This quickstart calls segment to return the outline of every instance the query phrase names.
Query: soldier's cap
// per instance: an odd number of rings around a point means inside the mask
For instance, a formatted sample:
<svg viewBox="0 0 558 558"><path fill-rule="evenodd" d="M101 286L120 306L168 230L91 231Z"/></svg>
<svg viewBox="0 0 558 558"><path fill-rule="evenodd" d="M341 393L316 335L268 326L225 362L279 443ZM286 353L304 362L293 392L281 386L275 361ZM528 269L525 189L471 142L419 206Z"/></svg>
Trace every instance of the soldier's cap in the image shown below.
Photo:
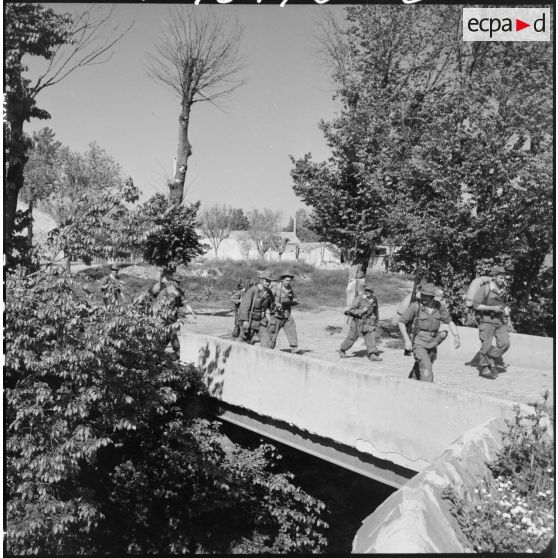
<svg viewBox="0 0 558 558"><path fill-rule="evenodd" d="M365 284L363 287L363 291L375 292L371 284Z"/></svg>
<svg viewBox="0 0 558 558"><path fill-rule="evenodd" d="M117 265L116 264L112 264L110 267L111 270L114 271L118 271L119 269Z"/></svg>
<svg viewBox="0 0 558 558"><path fill-rule="evenodd" d="M266 270L262 270L257 273L257 275L260 280L265 279L270 281L272 280L270 272Z"/></svg>
<svg viewBox="0 0 558 558"><path fill-rule="evenodd" d="M499 275L506 275L506 271L503 267L499 266L496 266L492 268L490 272L490 276L493 277Z"/></svg>
<svg viewBox="0 0 558 558"><path fill-rule="evenodd" d="M294 278L295 276L295 274L290 271L285 271L284 273L280 275L280 279L283 279L287 277Z"/></svg>
<svg viewBox="0 0 558 558"><path fill-rule="evenodd" d="M422 286L421 291L421 296L432 296L432 297L436 296L436 293L437 289L434 284L430 283L426 283Z"/></svg>

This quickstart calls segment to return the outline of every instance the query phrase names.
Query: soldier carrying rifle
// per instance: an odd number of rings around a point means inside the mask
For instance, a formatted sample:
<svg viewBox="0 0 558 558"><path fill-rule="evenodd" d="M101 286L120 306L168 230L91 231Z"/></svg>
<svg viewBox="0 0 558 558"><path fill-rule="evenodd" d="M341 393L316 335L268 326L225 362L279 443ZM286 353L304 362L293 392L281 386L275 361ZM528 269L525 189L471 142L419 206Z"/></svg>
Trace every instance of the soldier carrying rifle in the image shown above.
<svg viewBox="0 0 558 558"><path fill-rule="evenodd" d="M256 334L259 336L261 347L270 348L272 343L270 333L268 327L268 319L266 316L267 309L272 307L273 301L273 295L269 289L271 283L270 274L267 272L259 272L259 278L260 280L258 284L250 287L242 297L238 311L238 316L242 326L241 340L250 344Z"/></svg>

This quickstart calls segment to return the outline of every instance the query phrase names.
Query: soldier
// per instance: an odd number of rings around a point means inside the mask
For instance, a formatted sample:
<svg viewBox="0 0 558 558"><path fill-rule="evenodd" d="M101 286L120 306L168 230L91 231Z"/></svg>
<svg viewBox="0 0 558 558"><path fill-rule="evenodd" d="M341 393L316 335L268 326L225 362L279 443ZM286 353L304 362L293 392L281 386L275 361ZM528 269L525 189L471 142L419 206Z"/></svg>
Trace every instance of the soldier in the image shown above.
<svg viewBox="0 0 558 558"><path fill-rule="evenodd" d="M154 300L153 305L154 310L160 312L164 322L168 326L175 324L179 318L179 309L184 307L187 312L195 316L193 309L186 303L184 291L179 286L177 281L172 276L173 270L163 270L160 281L156 282L148 291ZM177 354L180 348L177 332L173 331L170 335L167 342L170 342L173 349Z"/></svg>
<svg viewBox="0 0 558 558"><path fill-rule="evenodd" d="M239 318L239 308L242 297L246 291L246 287L242 286L242 282L239 282L236 290L230 300L233 302L234 308L234 326L232 336L235 339L239 337L241 329L241 322Z"/></svg>
<svg viewBox="0 0 558 558"><path fill-rule="evenodd" d="M278 335L280 330L283 329L286 335L292 353L297 353L298 349L298 343L296 325L291 313L291 308L301 302L296 298L291 284L295 274L287 271L280 276L280 280L272 290L274 298L274 311L270 320L271 348L275 348Z"/></svg>
<svg viewBox="0 0 558 558"><path fill-rule="evenodd" d="M123 287L123 283L119 278L119 269L116 264L112 264L110 268L110 274L102 280L101 291L103 295L103 300L105 305L119 301L121 301L123 297L122 293Z"/></svg>
<svg viewBox="0 0 558 558"><path fill-rule="evenodd" d="M433 284L427 283L422 287L420 299L411 303L401 316L399 322L399 327L405 342L405 349L413 352L419 368L420 380L429 382L433 381L432 365L437 355L437 346L444 338L439 333L441 322L447 324L454 338L455 349L460 346L459 334L455 325L452 321L447 308L434 298L437 294L436 288ZM410 322L412 340L406 327Z"/></svg>
<svg viewBox="0 0 558 558"><path fill-rule="evenodd" d="M266 310L272 306L273 296L269 288L271 283L270 274L267 272L259 272L259 283L248 288L242 297L238 312L239 319L241 322L243 330L240 337L243 342L251 343L256 332L259 337L261 347L271 348L271 339L268 327L268 320L266 316Z"/></svg>
<svg viewBox="0 0 558 558"><path fill-rule="evenodd" d="M507 303L507 295L505 291L506 277L506 270L502 267L493 267L490 274L491 278L489 285L479 288L473 300L473 309L479 314L479 335L481 343L479 366L481 367L480 376L489 379L495 379L497 375L495 359L500 359L510 346L510 340L508 328L509 310ZM496 348L491 344L494 337L496 341Z"/></svg>
<svg viewBox="0 0 558 558"><path fill-rule="evenodd" d="M364 294L356 296L345 314L351 317L349 332L347 337L340 346L339 355L342 358L347 358L346 351L352 347L361 334L364 339L369 360L374 361L381 361L376 345L376 329L379 318L378 303L373 291L372 285L364 285L363 289Z"/></svg>

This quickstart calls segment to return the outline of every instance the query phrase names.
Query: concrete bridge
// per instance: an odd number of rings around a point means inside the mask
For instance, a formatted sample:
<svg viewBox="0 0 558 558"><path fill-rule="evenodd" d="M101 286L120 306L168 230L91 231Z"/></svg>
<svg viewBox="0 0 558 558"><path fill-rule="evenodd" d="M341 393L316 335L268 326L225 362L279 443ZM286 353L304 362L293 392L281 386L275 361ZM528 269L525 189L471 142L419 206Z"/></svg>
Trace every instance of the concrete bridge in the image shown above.
<svg viewBox="0 0 558 558"><path fill-rule="evenodd" d="M344 365L342 361L334 362L246 345L211 336L183 331L181 335L181 361L194 363L202 370L210 395L218 401L221 408L220 418L367 476L388 485L399 487L430 464L464 433L493 419L513 416L514 402L390 376L373 369L364 370Z"/></svg>

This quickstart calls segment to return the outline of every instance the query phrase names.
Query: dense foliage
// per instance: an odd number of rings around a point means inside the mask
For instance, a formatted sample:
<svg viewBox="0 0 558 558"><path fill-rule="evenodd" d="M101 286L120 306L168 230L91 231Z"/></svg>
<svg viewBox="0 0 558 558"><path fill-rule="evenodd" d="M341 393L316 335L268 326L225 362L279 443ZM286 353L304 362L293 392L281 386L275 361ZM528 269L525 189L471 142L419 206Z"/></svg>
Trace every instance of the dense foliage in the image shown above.
<svg viewBox="0 0 558 558"><path fill-rule="evenodd" d="M267 446L251 453L225 444L215 425L201 417L197 397L203 390L196 369L181 364L164 350L169 328L158 310L152 310L146 297L135 297L133 302L98 305L85 285L60 272L40 272L27 276L20 271L7 277L6 330L6 373L5 377L7 544L10 553L43 552L49 554L151 552L304 551L319 550L324 541L320 511L323 505L291 485L289 475L273 473Z"/></svg>
<svg viewBox="0 0 558 558"><path fill-rule="evenodd" d="M552 286L544 276L543 258L553 249L552 110L552 47L546 43L469 43L461 41L461 8L449 6L415 6L405 10L383 6L352 6L347 8L346 27L330 29L326 43L342 108L339 117L320 126L333 155L325 162L314 162L309 154L295 161L292 173L295 193L313 209L313 228L323 240L334 242L365 267L373 246L388 238L396 246L391 269L415 272L420 262L422 275L445 288L453 318L460 323L467 321L462 292L477 272L495 264L505 264L511 274L512 316L519 331L552 335L547 325ZM418 14L429 26L416 24Z"/></svg>
<svg viewBox="0 0 558 558"><path fill-rule="evenodd" d="M480 481L472 494L461 494L451 487L443 495L449 501L451 509L474 552L540 552L547 549L555 531L554 511L555 479L554 444L549 434L546 399L543 404L536 404L534 413L527 417L521 416L518 408L514 420L508 422L508 429L504 434L503 446L494 462L489 464L493 477Z"/></svg>

